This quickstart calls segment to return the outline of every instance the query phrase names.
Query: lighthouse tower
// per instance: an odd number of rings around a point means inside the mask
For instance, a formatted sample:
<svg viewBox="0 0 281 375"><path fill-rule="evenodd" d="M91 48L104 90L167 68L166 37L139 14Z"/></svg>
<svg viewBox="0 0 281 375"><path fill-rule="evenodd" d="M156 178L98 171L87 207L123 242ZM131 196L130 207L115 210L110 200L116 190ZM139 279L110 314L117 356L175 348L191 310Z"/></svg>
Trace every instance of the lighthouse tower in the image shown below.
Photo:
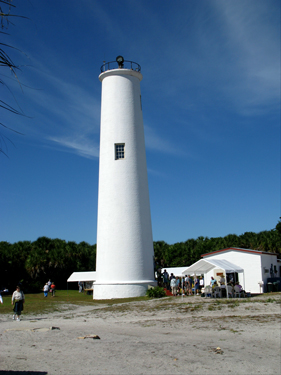
<svg viewBox="0 0 281 375"><path fill-rule="evenodd" d="M128 298L145 295L148 285L155 285L153 254L153 245L145 148L140 85L142 78L139 64L129 61L125 61L122 56L118 56L115 62L105 63L102 67L99 79L102 83L100 138L99 180L98 203L97 246L96 279L94 285L94 299Z"/></svg>

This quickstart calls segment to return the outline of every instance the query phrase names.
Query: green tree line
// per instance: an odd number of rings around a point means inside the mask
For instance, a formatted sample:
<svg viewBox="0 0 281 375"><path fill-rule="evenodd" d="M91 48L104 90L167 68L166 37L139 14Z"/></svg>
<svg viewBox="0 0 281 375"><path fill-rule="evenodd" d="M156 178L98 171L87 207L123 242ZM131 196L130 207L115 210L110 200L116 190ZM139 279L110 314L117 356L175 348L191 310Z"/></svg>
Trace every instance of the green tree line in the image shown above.
<svg viewBox="0 0 281 375"><path fill-rule="evenodd" d="M184 242L180 242L170 245L163 241L154 242L154 251L156 267L174 267L189 266L191 265L200 259L202 254L208 253L213 251L231 247L243 248L257 250L268 252L278 253L281 259L281 222L280 220L274 229L267 231L262 231L258 233L250 232L246 232L240 235L230 234L224 237L220 237L210 238L201 236L196 239L190 239Z"/></svg>
<svg viewBox="0 0 281 375"><path fill-rule="evenodd" d="M0 263L1 267L0 276L0 287L14 288L17 283L21 282L26 291L32 291L41 290L44 284L50 279L56 283L57 288L66 289L66 281L72 272L87 271L94 271L96 268L96 245L91 245L85 242L78 243L57 239L52 239L45 237L40 237L35 242L27 241L22 241L12 244L5 242L0 242ZM281 254L281 221L279 221L275 228L269 231L263 231L258 233L250 232L246 232L241 235L230 234L224 237L209 238L201 236L196 239L190 239L184 242L180 242L170 245L163 241L154 241L155 268L162 267L173 267L188 266L199 260L202 254L229 247L235 247L244 248L276 253ZM74 286L71 282L69 287Z"/></svg>
<svg viewBox="0 0 281 375"><path fill-rule="evenodd" d="M22 283L25 291L32 291L41 290L46 282L50 279L55 282L57 288L66 289L66 281L73 271L88 271L95 270L96 266L96 245L91 245L85 242L78 243L57 239L52 239L45 237L39 237L35 242L27 241L22 241L12 244L5 242L0 242L0 262L1 266L0 277L0 287L14 288L17 283ZM73 286L71 282L69 287Z"/></svg>

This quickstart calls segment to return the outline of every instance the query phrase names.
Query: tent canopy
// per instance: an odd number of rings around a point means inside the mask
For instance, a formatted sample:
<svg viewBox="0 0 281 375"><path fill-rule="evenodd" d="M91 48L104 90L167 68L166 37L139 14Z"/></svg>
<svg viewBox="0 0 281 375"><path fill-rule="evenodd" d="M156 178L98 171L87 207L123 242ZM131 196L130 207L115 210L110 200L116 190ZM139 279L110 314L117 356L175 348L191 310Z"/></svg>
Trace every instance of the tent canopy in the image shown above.
<svg viewBox="0 0 281 375"><path fill-rule="evenodd" d="M185 269L182 273L182 275L189 274L203 274L208 272L212 269L215 268L219 268L223 270L227 273L243 273L244 271L242 268L226 260L220 259L201 259L195 263L191 266Z"/></svg>
<svg viewBox="0 0 281 375"><path fill-rule="evenodd" d="M95 281L96 279L96 272L94 271L90 271L88 272L73 272L69 278L68 277L67 282L76 282L80 281L84 282L89 281Z"/></svg>

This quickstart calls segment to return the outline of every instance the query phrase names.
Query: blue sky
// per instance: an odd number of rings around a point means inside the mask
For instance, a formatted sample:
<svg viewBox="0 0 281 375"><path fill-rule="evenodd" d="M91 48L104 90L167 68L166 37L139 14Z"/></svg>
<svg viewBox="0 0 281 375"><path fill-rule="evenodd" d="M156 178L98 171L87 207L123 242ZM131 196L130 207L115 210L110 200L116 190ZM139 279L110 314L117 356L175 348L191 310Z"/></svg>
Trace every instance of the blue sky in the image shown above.
<svg viewBox="0 0 281 375"><path fill-rule="evenodd" d="M170 244L201 236L216 237L234 233L239 235L247 231L257 232L274 228L280 216L280 2L276 0L183 0L169 1L127 0L79 1L15 0L16 13L30 18L14 20L3 40L24 52L9 51L11 56L22 68L18 75L21 88L11 75L1 69L1 77L9 85L10 91L1 86L1 99L21 108L27 117L13 115L1 110L1 122L24 134L20 135L1 128L2 146L8 157L0 154L1 190L1 211L0 240L12 243L23 240L35 241L40 236L96 244L98 184L99 130L101 86L98 76L103 61L111 61L120 55L141 65L143 77L141 85L153 235L154 241L163 240Z"/></svg>

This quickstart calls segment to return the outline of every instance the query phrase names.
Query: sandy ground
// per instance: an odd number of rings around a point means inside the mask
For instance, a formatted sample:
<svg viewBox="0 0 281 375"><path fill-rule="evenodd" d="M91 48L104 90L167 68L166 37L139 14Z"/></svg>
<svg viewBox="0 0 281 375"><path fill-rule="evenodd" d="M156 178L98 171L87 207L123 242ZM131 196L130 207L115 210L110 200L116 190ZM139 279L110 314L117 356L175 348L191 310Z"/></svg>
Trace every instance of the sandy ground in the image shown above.
<svg viewBox="0 0 281 375"><path fill-rule="evenodd" d="M229 304L199 297L176 297L114 305L75 306L62 306L60 312L37 316L29 316L26 311L21 322L12 321L11 315L0 315L0 374L137 374L260 374L280 374L280 323L281 294L253 297L249 300L239 299L229 300ZM80 338L88 335L98 335L100 339L92 338Z"/></svg>

